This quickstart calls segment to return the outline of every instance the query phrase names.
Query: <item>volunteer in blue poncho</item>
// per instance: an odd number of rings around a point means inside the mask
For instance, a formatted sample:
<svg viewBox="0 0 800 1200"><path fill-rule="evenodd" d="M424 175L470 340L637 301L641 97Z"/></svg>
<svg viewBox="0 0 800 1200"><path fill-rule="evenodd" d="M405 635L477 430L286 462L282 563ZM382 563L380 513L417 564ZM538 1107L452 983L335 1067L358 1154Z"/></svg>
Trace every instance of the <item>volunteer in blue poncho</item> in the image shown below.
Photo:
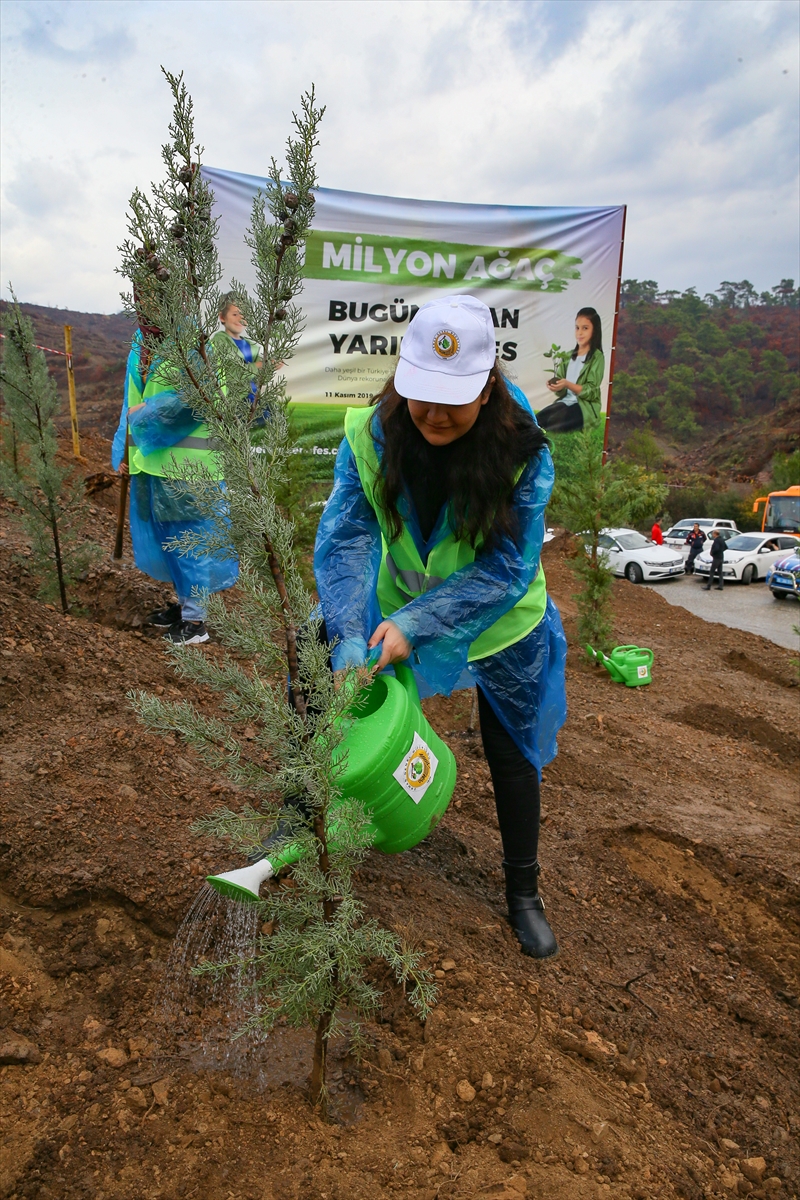
<svg viewBox="0 0 800 1200"><path fill-rule="evenodd" d="M207 555L181 554L168 548L168 542L186 531L203 532L212 522L198 511L191 494L178 494L166 479L175 466L187 461L202 462L212 474L219 474L206 425L200 423L163 376L163 362L144 345L141 332L137 330L128 359L122 415L112 448L112 463L115 469L130 472L130 527L135 563L139 570L157 580L172 583L178 601L147 617L147 623L165 630L165 636L176 643L199 644L208 641L202 592L214 593L234 586L239 568L236 559ZM157 338L160 331L144 327L151 338ZM124 460L128 436L128 464Z"/></svg>
<svg viewBox="0 0 800 1200"><path fill-rule="evenodd" d="M540 556L545 530L544 514L555 478L550 452L523 393L504 378L498 366L490 308L474 297L455 296L425 304L416 314L403 341L398 368L370 408L349 408L336 465L334 486L318 528L314 567L328 638L333 642L333 670L365 662L369 647L382 647L378 667L410 659L424 695L477 684L482 739L493 782L503 849L510 922L525 953L542 959L559 952L538 891L539 772L557 753L556 736L566 717L564 675L566 644L558 611L547 595Z"/></svg>

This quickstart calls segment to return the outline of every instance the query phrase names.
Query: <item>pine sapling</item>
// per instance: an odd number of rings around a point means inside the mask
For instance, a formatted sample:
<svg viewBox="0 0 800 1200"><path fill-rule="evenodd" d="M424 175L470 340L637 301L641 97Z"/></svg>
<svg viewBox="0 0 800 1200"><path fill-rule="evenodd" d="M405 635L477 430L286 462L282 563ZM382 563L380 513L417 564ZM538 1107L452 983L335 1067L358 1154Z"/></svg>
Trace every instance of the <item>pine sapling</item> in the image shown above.
<svg viewBox="0 0 800 1200"><path fill-rule="evenodd" d="M340 792L342 739L370 681L368 671L349 669L335 686L312 597L298 566L292 517L284 506L294 449L281 366L293 356L303 322L297 299L302 287L301 256L314 212L316 134L323 114L312 90L303 96L287 146L287 188L273 159L267 185L254 202L247 239L257 279L253 294L234 281L231 290L253 337L264 346L261 365L247 364L233 347L211 343L220 303L213 197L200 172L201 148L195 144L191 103L182 78L165 73L175 100L170 142L163 150L167 178L147 197L137 190L132 199L122 269L134 286L127 303L145 327L145 346L178 396L210 430L218 471L201 462L185 463L169 475L176 495L191 495L195 509L210 520L207 533L188 531L170 545L174 554L235 554L240 564L238 604L207 596L208 622L226 649L220 658L191 647L167 646L177 673L219 695L219 714L212 718L189 703L167 703L143 692L131 695L140 717L152 729L181 735L209 765L256 793L257 802L237 812L223 808L197 822L195 830L225 838L240 851L259 855L269 835L297 842L302 852L290 887L273 887L260 905L276 932L257 941L249 955L234 961L201 964L200 971L245 973L255 978L253 1014L243 1031L265 1034L280 1020L316 1029L310 1097L324 1102L327 1046L343 1026L341 1014L346 1008L354 1037L381 997L365 971L376 957L387 961L422 1018L427 1014L436 993L418 952L368 918L354 893L353 872L368 850L367 819L361 805ZM264 420L255 446L251 431Z"/></svg>
<svg viewBox="0 0 800 1200"><path fill-rule="evenodd" d="M72 469L57 462L58 438L54 420L60 405L55 381L49 374L44 354L36 345L33 324L22 312L12 288L12 302L2 314L3 358L0 374L3 402L0 444L0 488L20 509L23 525L31 541L31 569L41 582L40 595L44 598L59 598L63 613L69 610L68 587L100 556L100 549L82 535L88 513L83 481Z"/></svg>

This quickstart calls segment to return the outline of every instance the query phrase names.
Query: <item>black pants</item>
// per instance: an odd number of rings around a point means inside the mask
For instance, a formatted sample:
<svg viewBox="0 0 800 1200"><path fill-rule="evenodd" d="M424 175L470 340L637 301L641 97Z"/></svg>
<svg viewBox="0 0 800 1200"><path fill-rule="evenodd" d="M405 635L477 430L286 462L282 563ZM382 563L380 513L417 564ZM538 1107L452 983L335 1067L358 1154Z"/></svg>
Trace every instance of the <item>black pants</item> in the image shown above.
<svg viewBox="0 0 800 1200"><path fill-rule="evenodd" d="M551 433L560 433L576 431L583 428L583 413L579 403L565 404L562 400L558 400L536 413L536 418L540 427Z"/></svg>
<svg viewBox="0 0 800 1200"><path fill-rule="evenodd" d="M717 587L723 588L723 559L721 558L712 558L711 565L707 587L710 588L712 587L715 575L717 576Z"/></svg>
<svg viewBox="0 0 800 1200"><path fill-rule="evenodd" d="M690 574L694 573L696 559L702 551L702 545L697 547L692 547L690 550L686 565L686 573Z"/></svg>
<svg viewBox="0 0 800 1200"><path fill-rule="evenodd" d="M540 816L540 791L538 773L520 751L493 711L480 686L477 691L481 733L484 749L491 774L505 861L513 866L530 866L537 859Z"/></svg>

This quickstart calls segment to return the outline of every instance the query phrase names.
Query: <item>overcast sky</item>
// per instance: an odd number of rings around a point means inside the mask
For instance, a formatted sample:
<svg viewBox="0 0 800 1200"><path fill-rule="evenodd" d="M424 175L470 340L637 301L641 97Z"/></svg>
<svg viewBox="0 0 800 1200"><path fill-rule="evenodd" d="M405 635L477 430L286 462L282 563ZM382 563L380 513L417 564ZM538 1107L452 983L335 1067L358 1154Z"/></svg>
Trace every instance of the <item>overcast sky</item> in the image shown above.
<svg viewBox="0 0 800 1200"><path fill-rule="evenodd" d="M665 288L712 290L723 280L750 279L760 291L800 273L798 191L798 2L787 0L375 0L224 0L3 0L2 12L2 284L11 280L22 300L86 310L118 311L121 282L114 272L130 191L160 176L160 151L170 114L169 94L158 65L185 71L207 164L260 176L272 154L280 155L293 106L312 80L327 108L319 157L319 182L330 187L427 199L531 205L629 205L624 276L655 279Z"/></svg>

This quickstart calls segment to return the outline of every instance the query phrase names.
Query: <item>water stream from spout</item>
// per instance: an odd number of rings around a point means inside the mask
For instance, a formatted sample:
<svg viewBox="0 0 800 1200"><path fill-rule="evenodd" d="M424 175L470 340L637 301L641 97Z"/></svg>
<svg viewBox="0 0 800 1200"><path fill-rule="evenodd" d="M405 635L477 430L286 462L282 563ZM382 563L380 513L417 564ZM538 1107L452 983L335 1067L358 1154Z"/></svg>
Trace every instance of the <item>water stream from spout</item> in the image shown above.
<svg viewBox="0 0 800 1200"><path fill-rule="evenodd" d="M163 1031L163 1041L174 1036L184 1057L189 1057L197 1067L223 1068L237 1075L261 1071L255 1061L260 1041L254 1034L235 1038L234 1034L258 1009L255 987L255 969L251 966L233 968L225 973L194 975L192 970L204 961L217 962L233 961L251 956L256 948L262 914L258 905L233 901L221 896L208 885L204 884L178 930L165 967L163 979L156 1002L156 1018Z"/></svg>

